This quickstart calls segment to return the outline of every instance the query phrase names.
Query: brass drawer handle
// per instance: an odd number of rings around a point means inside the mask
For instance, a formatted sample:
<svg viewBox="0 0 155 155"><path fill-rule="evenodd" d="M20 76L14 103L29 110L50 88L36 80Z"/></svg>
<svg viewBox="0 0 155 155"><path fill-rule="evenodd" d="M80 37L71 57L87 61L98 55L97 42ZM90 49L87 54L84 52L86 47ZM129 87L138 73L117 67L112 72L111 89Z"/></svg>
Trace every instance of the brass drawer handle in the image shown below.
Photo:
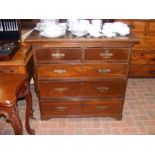
<svg viewBox="0 0 155 155"><path fill-rule="evenodd" d="M101 92L102 93L107 92L111 89L108 87L97 87L97 90Z"/></svg>
<svg viewBox="0 0 155 155"><path fill-rule="evenodd" d="M64 53L60 53L57 51L58 52L54 53L51 54L52 58L56 59L60 59L64 57L66 55Z"/></svg>
<svg viewBox="0 0 155 155"><path fill-rule="evenodd" d="M58 106L57 105L56 110L60 111L64 111L67 110L67 106Z"/></svg>
<svg viewBox="0 0 155 155"><path fill-rule="evenodd" d="M68 89L66 88L55 88L54 91L60 93L64 92Z"/></svg>
<svg viewBox="0 0 155 155"><path fill-rule="evenodd" d="M102 74L106 74L111 73L111 69L98 69L98 72Z"/></svg>
<svg viewBox="0 0 155 155"><path fill-rule="evenodd" d="M112 57L113 55L113 53L112 53L107 50L104 52L100 53L100 56L106 59L108 59Z"/></svg>
<svg viewBox="0 0 155 155"><path fill-rule="evenodd" d="M53 72L55 73L62 74L66 72L68 70L62 69L55 69Z"/></svg>
<svg viewBox="0 0 155 155"><path fill-rule="evenodd" d="M104 110L108 108L108 106L96 106L96 109L99 110Z"/></svg>

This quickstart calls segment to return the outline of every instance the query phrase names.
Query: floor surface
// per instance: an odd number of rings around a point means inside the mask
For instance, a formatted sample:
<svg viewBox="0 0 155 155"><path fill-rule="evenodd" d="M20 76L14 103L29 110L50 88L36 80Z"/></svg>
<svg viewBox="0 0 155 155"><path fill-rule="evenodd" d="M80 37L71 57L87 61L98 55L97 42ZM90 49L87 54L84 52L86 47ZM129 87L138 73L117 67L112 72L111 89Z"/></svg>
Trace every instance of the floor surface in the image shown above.
<svg viewBox="0 0 155 155"><path fill-rule="evenodd" d="M31 90L33 97L33 102L34 116L37 120L31 120L31 125L35 130L37 135L105 135L103 134L110 135L149 135L155 135L155 79L149 78L151 79L129 79L126 94L123 113L123 117L121 121L116 121L115 119L107 117L99 117L77 118L53 118L49 120L45 121L40 121L40 115L38 103L38 100L34 91L34 87L35 86L31 85ZM14 133L11 127L10 123L6 123L4 117L0 117L0 135L13 135ZM23 100L18 102L20 114L24 126L25 110L24 112L25 106L25 101ZM24 128L24 134L26 135L27 133Z"/></svg>

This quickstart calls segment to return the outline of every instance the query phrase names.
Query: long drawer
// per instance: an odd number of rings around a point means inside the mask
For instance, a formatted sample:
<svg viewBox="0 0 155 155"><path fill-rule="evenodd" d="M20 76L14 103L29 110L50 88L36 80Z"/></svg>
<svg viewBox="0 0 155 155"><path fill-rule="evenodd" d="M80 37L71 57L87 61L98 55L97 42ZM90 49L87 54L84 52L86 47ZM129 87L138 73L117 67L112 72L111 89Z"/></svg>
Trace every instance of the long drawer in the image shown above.
<svg viewBox="0 0 155 155"><path fill-rule="evenodd" d="M127 48L87 48L86 50L85 48L84 60L87 61L95 61L93 60L102 61L127 61L129 58L129 54L130 50Z"/></svg>
<svg viewBox="0 0 155 155"><path fill-rule="evenodd" d="M41 113L42 119L44 119L54 117L59 117L78 116L110 116L118 114L121 114L122 111L123 101L122 99L109 99L105 100L77 100L73 101L69 100L64 101L58 100L41 100L40 103Z"/></svg>
<svg viewBox="0 0 155 155"><path fill-rule="evenodd" d="M39 79L43 79L54 78L58 79L59 78L88 78L92 77L96 78L107 77L122 77L127 76L128 72L128 64L126 63L119 64L115 63L108 64L108 63L106 64L56 64L46 64L37 65L37 74Z"/></svg>
<svg viewBox="0 0 155 155"><path fill-rule="evenodd" d="M123 97L125 92L126 84L126 79L122 79L108 79L96 81L65 81L67 80L61 81L39 81L38 86L40 93L40 97L45 99L52 98L58 98L56 99L63 98L103 98L110 97Z"/></svg>
<svg viewBox="0 0 155 155"><path fill-rule="evenodd" d="M147 50L149 51L133 51L131 58L131 63L134 64L155 64L155 51L151 50L152 51Z"/></svg>

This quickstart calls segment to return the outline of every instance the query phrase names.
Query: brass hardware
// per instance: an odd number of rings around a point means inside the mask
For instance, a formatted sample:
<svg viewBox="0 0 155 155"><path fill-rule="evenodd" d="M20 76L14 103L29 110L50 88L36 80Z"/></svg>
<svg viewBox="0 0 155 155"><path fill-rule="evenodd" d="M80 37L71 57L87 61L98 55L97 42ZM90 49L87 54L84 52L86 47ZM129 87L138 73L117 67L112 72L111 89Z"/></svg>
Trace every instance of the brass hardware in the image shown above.
<svg viewBox="0 0 155 155"><path fill-rule="evenodd" d="M111 72L111 69L98 69L98 72L103 74L107 74Z"/></svg>
<svg viewBox="0 0 155 155"><path fill-rule="evenodd" d="M61 93L66 91L68 89L66 88L55 88L54 91L57 92Z"/></svg>
<svg viewBox="0 0 155 155"><path fill-rule="evenodd" d="M79 83L82 85L85 83L83 82Z"/></svg>
<svg viewBox="0 0 155 155"><path fill-rule="evenodd" d="M82 66L77 70L81 72L82 71L86 71L87 69L83 66Z"/></svg>
<svg viewBox="0 0 155 155"><path fill-rule="evenodd" d="M65 111L67 108L67 106L58 106L57 105L56 110L61 111Z"/></svg>
<svg viewBox="0 0 155 155"><path fill-rule="evenodd" d="M106 59L108 59L112 57L113 55L113 53L109 52L107 48L106 51L105 51L101 53L100 52L100 56Z"/></svg>
<svg viewBox="0 0 155 155"><path fill-rule="evenodd" d="M107 92L111 89L108 87L97 87L97 90L101 92L101 93L106 92Z"/></svg>
<svg viewBox="0 0 155 155"><path fill-rule="evenodd" d="M59 53L59 51L55 52L57 53L53 53L51 54L52 58L56 59L60 59L64 57L66 55L63 53Z"/></svg>
<svg viewBox="0 0 155 155"><path fill-rule="evenodd" d="M62 74L66 72L66 70L64 69L55 69L53 72L55 73Z"/></svg>
<svg viewBox="0 0 155 155"><path fill-rule="evenodd" d="M96 106L96 109L99 110L104 110L108 108L109 107L102 105L104 106Z"/></svg>

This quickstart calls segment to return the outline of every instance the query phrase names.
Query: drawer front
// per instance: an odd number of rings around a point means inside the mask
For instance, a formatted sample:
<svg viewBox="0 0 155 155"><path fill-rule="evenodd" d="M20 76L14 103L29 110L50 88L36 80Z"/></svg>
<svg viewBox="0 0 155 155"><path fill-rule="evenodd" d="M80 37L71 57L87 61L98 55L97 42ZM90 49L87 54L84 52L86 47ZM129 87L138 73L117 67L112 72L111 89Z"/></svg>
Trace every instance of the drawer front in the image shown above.
<svg viewBox="0 0 155 155"><path fill-rule="evenodd" d="M42 100L41 99L40 104L41 116L50 116L48 117L55 116L61 116L76 115L80 115L81 113L81 107L79 102L73 101L68 101L52 100L50 101Z"/></svg>
<svg viewBox="0 0 155 155"><path fill-rule="evenodd" d="M131 58L131 63L134 64L155 64L155 51L133 51Z"/></svg>
<svg viewBox="0 0 155 155"><path fill-rule="evenodd" d="M110 99L106 100L102 100L88 101L83 102L82 107L82 111L84 115L102 116L107 115L114 114L118 114L122 112L123 100L115 99Z"/></svg>
<svg viewBox="0 0 155 155"><path fill-rule="evenodd" d="M145 29L146 21L132 21L130 26L132 31L137 32L145 32Z"/></svg>
<svg viewBox="0 0 155 155"><path fill-rule="evenodd" d="M148 50L149 48L149 44L147 42L147 37L141 34L135 34L137 38L138 38L140 42L139 43L134 45L132 49L133 50Z"/></svg>
<svg viewBox="0 0 155 155"><path fill-rule="evenodd" d="M19 71L17 66L0 66L0 74L18 74L21 72Z"/></svg>
<svg viewBox="0 0 155 155"><path fill-rule="evenodd" d="M68 101L53 100L49 101L43 100L40 101L41 111L41 116L42 118L46 117L50 117L49 118L53 116L59 117L72 116L92 116L108 116L121 113L122 109L122 102L124 101L117 99L108 99L106 100L78 100L74 101L66 100Z"/></svg>
<svg viewBox="0 0 155 155"><path fill-rule="evenodd" d="M155 21L149 21L148 32L149 33L155 33Z"/></svg>
<svg viewBox="0 0 155 155"><path fill-rule="evenodd" d="M59 82L51 81L43 81L39 82L38 87L39 87L40 95L41 98L71 98L75 97L80 98L92 98L113 97L120 97L124 96L124 94L126 86L126 79L104 79L106 80L92 81L57 81Z"/></svg>
<svg viewBox="0 0 155 155"><path fill-rule="evenodd" d="M132 65L134 64L130 65L130 69L129 76L132 77L155 77L155 65Z"/></svg>
<svg viewBox="0 0 155 155"><path fill-rule="evenodd" d="M55 65L51 64L46 64L38 65L37 68L37 74L39 79L43 79L54 78L58 79L59 78L80 78L85 77L83 78L89 77L87 78L98 77L114 77L112 76L118 77L122 77L127 76L128 72L128 65L127 63L124 63L120 64L80 64L59 64Z"/></svg>
<svg viewBox="0 0 155 155"><path fill-rule="evenodd" d="M114 48L109 48L111 49L107 48L108 49L102 48L87 48L89 49L85 49L84 59L87 61L99 60L108 61L108 60L113 61L127 61L129 56L129 52L130 50L126 48L127 49L123 48L118 48L120 49Z"/></svg>
<svg viewBox="0 0 155 155"><path fill-rule="evenodd" d="M43 49L45 48L41 49L37 49L35 52L35 58L37 63L53 63L67 61L79 61L77 62L81 61L82 56L82 52L80 48L67 48L61 49L47 48Z"/></svg>

